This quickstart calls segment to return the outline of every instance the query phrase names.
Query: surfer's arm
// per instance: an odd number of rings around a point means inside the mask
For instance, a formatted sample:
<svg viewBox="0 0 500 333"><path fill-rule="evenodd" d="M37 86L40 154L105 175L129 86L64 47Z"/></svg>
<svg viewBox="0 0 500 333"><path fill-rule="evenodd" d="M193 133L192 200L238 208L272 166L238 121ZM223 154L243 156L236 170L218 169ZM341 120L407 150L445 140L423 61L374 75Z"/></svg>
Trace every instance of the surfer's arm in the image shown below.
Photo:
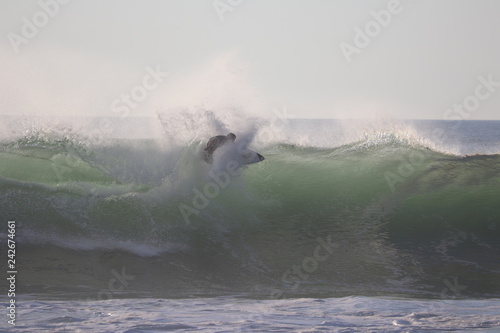
<svg viewBox="0 0 500 333"><path fill-rule="evenodd" d="M204 150L207 151L213 151L215 148L216 139L214 138L212 138L208 141L207 145Z"/></svg>
<svg viewBox="0 0 500 333"><path fill-rule="evenodd" d="M217 137L213 137L208 141L207 146L204 150L210 152L208 153L213 153L218 147L225 143L226 139L224 136L215 136Z"/></svg>

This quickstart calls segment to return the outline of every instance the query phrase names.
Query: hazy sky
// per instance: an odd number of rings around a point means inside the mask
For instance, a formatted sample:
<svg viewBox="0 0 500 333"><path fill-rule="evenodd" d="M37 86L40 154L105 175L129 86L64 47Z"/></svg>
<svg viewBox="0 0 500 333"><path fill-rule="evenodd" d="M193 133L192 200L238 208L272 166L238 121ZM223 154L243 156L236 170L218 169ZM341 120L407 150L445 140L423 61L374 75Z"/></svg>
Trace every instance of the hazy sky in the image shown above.
<svg viewBox="0 0 500 333"><path fill-rule="evenodd" d="M252 114L273 117L272 108L285 108L288 113L297 117L351 118L380 117L447 119L500 119L500 0L407 0L395 1L321 0L135 0L48 0L32 1L2 0L0 4L0 32L3 37L0 44L0 114L119 115L145 116L180 108L193 109L204 107L216 110L231 108Z"/></svg>

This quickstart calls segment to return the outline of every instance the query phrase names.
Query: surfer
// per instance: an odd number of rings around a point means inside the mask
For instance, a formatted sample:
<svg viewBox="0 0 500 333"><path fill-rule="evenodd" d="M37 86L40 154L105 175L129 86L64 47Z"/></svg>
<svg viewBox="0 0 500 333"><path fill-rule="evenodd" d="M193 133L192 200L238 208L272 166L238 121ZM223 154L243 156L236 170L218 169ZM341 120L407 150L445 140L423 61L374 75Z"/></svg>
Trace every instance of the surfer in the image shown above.
<svg viewBox="0 0 500 333"><path fill-rule="evenodd" d="M205 149L204 150L203 154L203 158L207 163L211 164L213 160L212 156L215 150L219 147L229 142L234 142L236 138L236 134L230 133L226 136L222 135L218 135L211 138L209 140Z"/></svg>

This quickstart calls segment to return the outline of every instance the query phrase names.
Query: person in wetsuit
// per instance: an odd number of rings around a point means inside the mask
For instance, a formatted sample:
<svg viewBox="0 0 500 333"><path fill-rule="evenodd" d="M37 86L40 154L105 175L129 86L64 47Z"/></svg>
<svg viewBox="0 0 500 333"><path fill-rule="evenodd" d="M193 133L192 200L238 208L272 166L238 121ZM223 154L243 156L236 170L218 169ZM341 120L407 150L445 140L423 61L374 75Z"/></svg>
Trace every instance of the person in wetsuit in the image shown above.
<svg viewBox="0 0 500 333"><path fill-rule="evenodd" d="M236 138L236 134L230 133L226 136L222 135L215 136L209 139L209 140L205 149L204 150L203 154L203 158L207 163L211 164L213 160L213 156L212 156L215 150L219 147L229 142L234 142Z"/></svg>

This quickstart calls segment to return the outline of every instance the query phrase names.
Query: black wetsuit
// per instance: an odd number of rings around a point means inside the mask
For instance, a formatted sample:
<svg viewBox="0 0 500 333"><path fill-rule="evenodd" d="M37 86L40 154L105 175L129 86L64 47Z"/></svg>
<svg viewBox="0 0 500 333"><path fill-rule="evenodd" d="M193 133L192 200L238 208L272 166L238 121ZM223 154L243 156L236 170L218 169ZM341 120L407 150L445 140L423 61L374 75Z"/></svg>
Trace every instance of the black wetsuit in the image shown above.
<svg viewBox="0 0 500 333"><path fill-rule="evenodd" d="M230 138L226 136L222 135L218 135L218 136L213 137L209 140L205 149L204 148L203 158L207 163L211 164L213 160L212 156L215 150L219 147L223 145L228 142L232 142L234 141Z"/></svg>

